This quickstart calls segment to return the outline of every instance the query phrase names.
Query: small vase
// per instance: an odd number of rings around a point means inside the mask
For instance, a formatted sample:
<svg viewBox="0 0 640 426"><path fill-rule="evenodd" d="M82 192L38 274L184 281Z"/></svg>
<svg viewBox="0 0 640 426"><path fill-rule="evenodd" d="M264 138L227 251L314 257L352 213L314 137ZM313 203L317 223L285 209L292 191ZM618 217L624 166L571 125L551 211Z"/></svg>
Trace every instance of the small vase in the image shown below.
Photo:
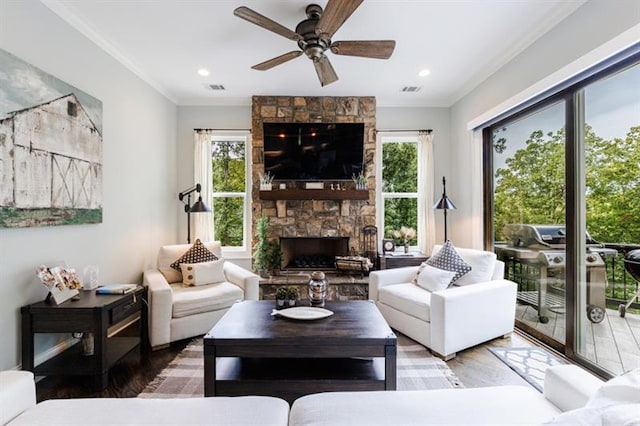
<svg viewBox="0 0 640 426"><path fill-rule="evenodd" d="M94 355L94 334L90 332L85 332L81 340L83 355L86 356L90 356Z"/></svg>
<svg viewBox="0 0 640 426"><path fill-rule="evenodd" d="M409 245L407 244L404 245L404 250L405 254L409 253Z"/></svg>

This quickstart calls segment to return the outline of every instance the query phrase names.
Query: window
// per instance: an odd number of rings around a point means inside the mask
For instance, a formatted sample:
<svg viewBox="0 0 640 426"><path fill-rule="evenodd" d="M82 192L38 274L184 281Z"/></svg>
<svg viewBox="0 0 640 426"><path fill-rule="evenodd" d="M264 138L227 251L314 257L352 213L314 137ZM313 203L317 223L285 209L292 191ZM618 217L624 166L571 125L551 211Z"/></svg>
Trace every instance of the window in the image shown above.
<svg viewBox="0 0 640 426"><path fill-rule="evenodd" d="M219 240L225 251L245 252L249 253L250 229L250 172L247 161L249 146L247 134L239 135L220 134L214 133L211 137L212 185L213 240Z"/></svg>
<svg viewBox="0 0 640 426"><path fill-rule="evenodd" d="M383 230L381 234L383 238L394 238L393 231L398 230L403 226L412 228L417 231L418 237L410 241L409 245L413 247L418 245L418 239L421 233L418 223L418 203L420 197L418 193L418 152L418 135L389 135L380 134L381 159L378 163L381 167L377 174L380 178L378 186L381 192L380 197L376 197L378 201L377 209L379 216L379 225Z"/></svg>

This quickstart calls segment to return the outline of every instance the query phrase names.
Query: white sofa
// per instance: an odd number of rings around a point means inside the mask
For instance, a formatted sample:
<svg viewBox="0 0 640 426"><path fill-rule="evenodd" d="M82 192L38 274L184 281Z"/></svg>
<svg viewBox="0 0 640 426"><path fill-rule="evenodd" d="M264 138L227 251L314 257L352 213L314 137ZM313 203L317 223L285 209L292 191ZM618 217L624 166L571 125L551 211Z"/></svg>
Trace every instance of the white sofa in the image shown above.
<svg viewBox="0 0 640 426"><path fill-rule="evenodd" d="M304 396L295 401L290 409L285 401L277 398L251 396L171 399L111 398L50 400L35 404L35 387L32 373L20 371L0 372L0 424L21 425L81 424L86 425L144 424L275 425L305 426L376 425L392 426L446 424L466 425L527 424L617 424L634 425L640 423L640 369L605 383L576 365L562 365L548 368L542 394L527 386L498 386L481 388L414 391L388 391L323 393Z"/></svg>
<svg viewBox="0 0 640 426"><path fill-rule="evenodd" d="M457 253L472 267L462 286L453 286L443 290L430 292L412 282L420 267L406 267L371 272L369 279L369 298L374 301L390 326L424 345L436 355L446 360L455 357L456 352L498 337L508 337L514 331L517 284L504 278L504 263L496 259L494 253L470 249L456 248ZM442 246L435 246L432 255L440 250Z"/></svg>
<svg viewBox="0 0 640 426"><path fill-rule="evenodd" d="M171 342L207 333L224 314L232 304L239 300L258 300L259 292L259 276L228 261L224 261L224 274L226 281L205 285L184 288L182 273L169 266L184 254L191 246L187 244L167 245L160 248L157 261L157 268L145 271L143 275L143 285L147 287L149 306L149 339L152 349L160 349L167 346ZM219 258L222 258L220 242L208 242L203 245Z"/></svg>

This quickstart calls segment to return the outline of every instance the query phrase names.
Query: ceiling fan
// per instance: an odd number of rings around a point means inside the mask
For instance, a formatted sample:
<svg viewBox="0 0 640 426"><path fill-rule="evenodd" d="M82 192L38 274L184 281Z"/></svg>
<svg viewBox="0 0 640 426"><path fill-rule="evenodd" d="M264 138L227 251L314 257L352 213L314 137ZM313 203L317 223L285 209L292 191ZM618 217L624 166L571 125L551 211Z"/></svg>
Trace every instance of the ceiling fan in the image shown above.
<svg viewBox="0 0 640 426"><path fill-rule="evenodd" d="M332 42L331 38L334 34L360 5L364 0L328 0L324 12L321 6L314 4L308 5L305 10L307 17L296 26L295 32L247 7L239 7L234 10L234 15L296 42L301 50L294 50L260 63L250 68L264 71L298 57L304 53L313 63L322 86L325 86L338 80L338 76L324 52L329 49L333 54L383 59L388 59L393 53L395 46L395 40L341 41Z"/></svg>

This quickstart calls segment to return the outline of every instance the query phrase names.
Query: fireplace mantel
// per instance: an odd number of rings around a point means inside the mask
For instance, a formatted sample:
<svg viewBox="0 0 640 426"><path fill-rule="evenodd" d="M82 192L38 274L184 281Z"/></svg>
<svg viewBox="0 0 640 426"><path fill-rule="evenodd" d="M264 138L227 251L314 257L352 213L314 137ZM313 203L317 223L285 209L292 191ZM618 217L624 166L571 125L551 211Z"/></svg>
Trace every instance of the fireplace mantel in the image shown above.
<svg viewBox="0 0 640 426"><path fill-rule="evenodd" d="M369 191L365 190L341 190L319 189L287 189L285 190L280 190L260 191L260 199L263 200L346 200L369 200Z"/></svg>

